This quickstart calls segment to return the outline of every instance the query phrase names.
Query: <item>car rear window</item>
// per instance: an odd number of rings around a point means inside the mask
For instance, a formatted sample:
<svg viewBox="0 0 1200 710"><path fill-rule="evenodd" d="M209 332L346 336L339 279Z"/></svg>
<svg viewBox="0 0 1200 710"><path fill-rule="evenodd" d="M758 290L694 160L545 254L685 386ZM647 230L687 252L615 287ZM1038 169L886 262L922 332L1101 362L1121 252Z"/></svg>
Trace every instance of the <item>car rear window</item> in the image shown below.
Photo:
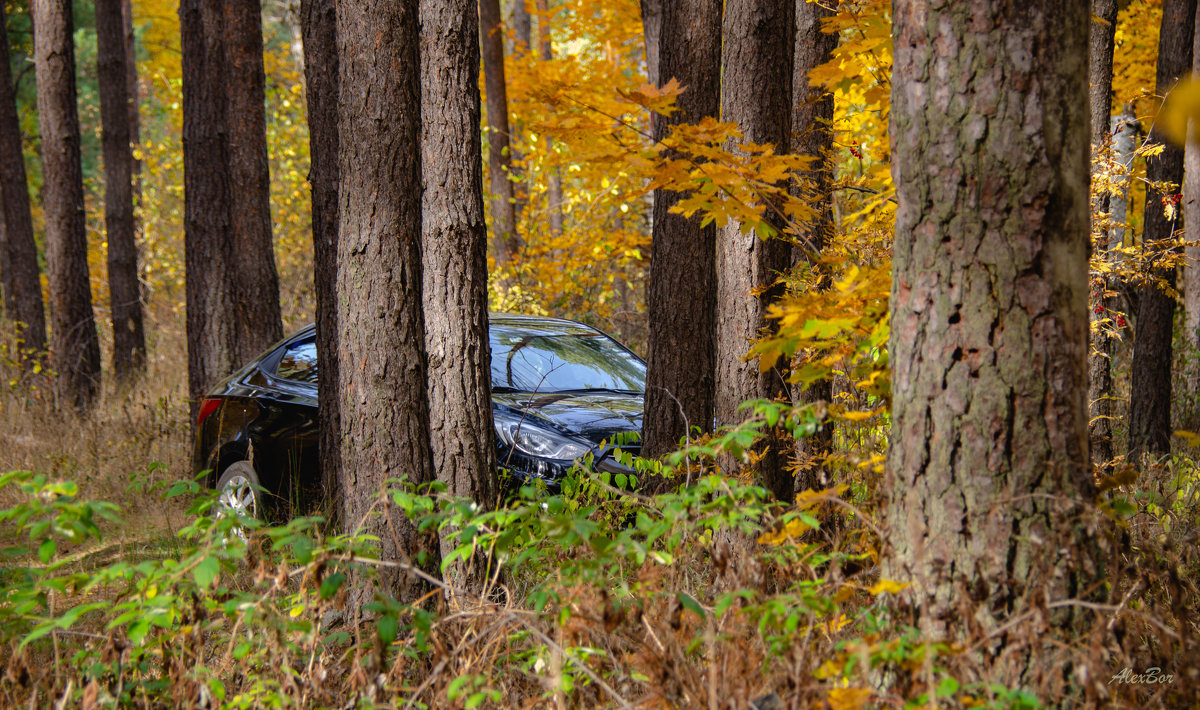
<svg viewBox="0 0 1200 710"><path fill-rule="evenodd" d="M318 375L317 356L315 340L310 339L294 343L289 346L280 360L277 370L277 375L282 378L307 383L316 384Z"/></svg>

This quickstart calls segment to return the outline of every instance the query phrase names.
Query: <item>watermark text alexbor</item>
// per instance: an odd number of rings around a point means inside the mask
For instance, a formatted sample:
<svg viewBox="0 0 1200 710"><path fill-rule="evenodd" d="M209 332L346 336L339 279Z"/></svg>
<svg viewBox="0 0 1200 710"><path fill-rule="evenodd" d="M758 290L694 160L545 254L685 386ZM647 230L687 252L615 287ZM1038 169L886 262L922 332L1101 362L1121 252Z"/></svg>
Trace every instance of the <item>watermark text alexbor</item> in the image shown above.
<svg viewBox="0 0 1200 710"><path fill-rule="evenodd" d="M1164 673L1160 667L1150 667L1141 672L1137 672L1128 666L1112 676L1109 682L1110 685L1114 683L1139 684L1168 684L1174 681L1174 674Z"/></svg>

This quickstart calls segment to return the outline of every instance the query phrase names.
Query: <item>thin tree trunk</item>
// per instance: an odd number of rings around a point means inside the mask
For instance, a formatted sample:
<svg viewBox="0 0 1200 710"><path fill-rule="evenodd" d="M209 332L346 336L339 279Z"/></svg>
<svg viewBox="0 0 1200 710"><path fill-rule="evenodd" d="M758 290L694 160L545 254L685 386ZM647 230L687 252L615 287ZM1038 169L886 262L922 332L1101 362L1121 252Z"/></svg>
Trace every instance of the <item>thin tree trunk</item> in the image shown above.
<svg viewBox="0 0 1200 710"><path fill-rule="evenodd" d="M715 224L702 227L700 215L687 218L669 211L682 195L661 188L655 191L649 281L647 286L648 332L648 364L642 454L653 458L678 448L680 440L694 427L703 432L711 431L714 406L715 328L716 303ZM662 39L658 63L667 79L675 78L688 89L678 97L678 112L654 120L654 135L656 142L667 136L671 126L719 116L722 0L697 0L689 4L667 3L661 17Z"/></svg>
<svg viewBox="0 0 1200 710"><path fill-rule="evenodd" d="M1099 576L1074 514L1095 495L1087 455L1087 258L1088 251L1087 4L1085 0L983 0L946 4L935 10L916 0L901 0L894 5L893 41L896 48L892 93L892 168L898 203L893 269L890 359L893 364L893 427L886 483L892 546L884 575L908 583L919 629L940 639L984 634L1031 604L1083 594Z"/></svg>
<svg viewBox="0 0 1200 710"><path fill-rule="evenodd" d="M336 6L339 50L339 166L340 176L338 306L343 521L347 531L360 530L380 537L382 559L417 559L422 552L431 570L437 570L437 543L421 533L389 502L379 504L379 496L388 478L404 477L416 484L433 480L427 392L427 370L422 302L420 124L418 0L340 0ZM385 571L383 587L402 599L412 599L423 586L415 577ZM369 590L359 587L358 602L369 598ZM372 508L383 511L382 517L367 515Z"/></svg>
<svg viewBox="0 0 1200 710"><path fill-rule="evenodd" d="M780 296L779 275L789 267L790 251L787 243L779 239L760 240L753 231L744 234L739 223L732 221L717 231L717 305L715 407L719 425L732 425L742 420L737 406L750 399L773 399L787 392L782 372L774 368L760 374L757 363L742 360L754 339L771 326L765 317L768 304ZM791 107L794 4L783 0L727 0L724 13L721 99L723 120L737 123L746 141L777 146L781 151L789 144ZM791 500L794 483L785 468L786 452L780 439L770 436L757 466L761 482L781 500ZM785 224L769 209L765 217L781 234ZM727 459L724 468L732 467Z"/></svg>
<svg viewBox="0 0 1200 710"><path fill-rule="evenodd" d="M640 0L643 29L648 83L656 86L660 85L661 38L664 23L663 14L665 9L663 0ZM664 3L668 6L676 4L668 0Z"/></svg>
<svg viewBox="0 0 1200 710"><path fill-rule="evenodd" d="M422 174L425 187L422 202L423 291L426 347L429 365L428 389L433 465L438 480L445 482L451 495L472 499L486 509L495 504L496 452L492 416L487 301L487 237L483 203L480 122L478 18L473 0L421 0ZM442 532L441 549L443 557L457 546L449 529Z"/></svg>
<svg viewBox="0 0 1200 710"><path fill-rule="evenodd" d="M1111 114L1114 38L1118 10L1116 0L1092 0L1092 15L1089 39L1089 67L1091 122L1091 142L1093 154L1102 148L1109 134L1109 118ZM1112 418L1113 414L1111 364L1113 342L1102 329L1090 334L1089 365L1089 393L1090 413L1089 436L1092 462L1100 464L1112 460ZM1090 318L1094 321L1107 317L1106 307L1111 305L1103 293L1111 287L1108 278L1101 276L1093 286L1090 303ZM1109 212L1109 201L1105 195L1095 199L1092 206L1093 215ZM1106 252L1111 246L1105 238L1097 247ZM1105 237L1110 233L1104 229Z"/></svg>
<svg viewBox="0 0 1200 710"><path fill-rule="evenodd" d="M81 143L76 97L72 7L69 0L33 0L35 64L44 184L43 193L46 222L46 252L52 322L51 350L60 399L82 413L90 409L100 391L100 352L91 300L80 147Z"/></svg>
<svg viewBox="0 0 1200 710"><path fill-rule="evenodd" d="M526 5L526 0L512 0L512 18L514 33L519 44L518 53L529 53L532 48L532 18Z"/></svg>
<svg viewBox="0 0 1200 710"><path fill-rule="evenodd" d="M821 31L821 19L834 16L836 5L827 7L819 3L797 2L793 78L793 99L790 152L815 157L815 163L803 176L809 185L793 185L792 193L804 200L815 213L815 220L802 226L801 236L813 250L822 250L830 243L834 228L831 190L834 170L832 121L834 108L833 95L822 86L810 84L808 76L813 69L829 61L838 41L837 35ZM797 441L797 455L808 467L798 471L797 490L820 489L823 483L819 474L824 460L831 452L833 437L833 423L831 419L808 439ZM792 400L797 403L813 404L832 401L832 380L824 379L804 387L792 385ZM792 248L792 263L808 262L806 252L799 248ZM820 288L826 287L827 276L821 275Z"/></svg>
<svg viewBox="0 0 1200 710"><path fill-rule="evenodd" d="M320 366L318 389L319 447L324 495L328 515L335 516L341 510L339 384L337 282L338 256L338 210L339 178L338 155L338 51L334 0L302 0L300 9L306 83L311 164L309 178L312 189L312 211L314 258L314 280L318 362Z"/></svg>
<svg viewBox="0 0 1200 710"><path fill-rule="evenodd" d="M95 9L98 58L98 77L102 119L105 180L105 217L108 248L108 269L113 335L112 369L116 380L123 381L143 370L145 363L145 341L138 271L133 202L133 156L131 146L126 45L121 0L96 0Z"/></svg>
<svg viewBox="0 0 1200 710"><path fill-rule="evenodd" d="M551 169L551 173L549 177L546 196L551 230L552 235L562 235L565 225L565 215L561 171L556 167ZM538 29L541 61L550 61L554 59L552 40L549 22L549 9L547 0L536 0L539 18ZM548 153L554 151L554 140L547 136L546 143Z"/></svg>
<svg viewBox="0 0 1200 710"><path fill-rule="evenodd" d="M512 167L507 95L504 65L503 29L501 19L499 0L479 0L479 12L481 28L481 42L487 109L489 144L489 172L491 192L491 207L497 266L503 266L512 262L521 246L517 231L514 186L510 175Z"/></svg>
<svg viewBox="0 0 1200 710"><path fill-rule="evenodd" d="M140 145L140 118L139 109L140 91L138 76L135 35L131 0L121 0L124 32L124 48L126 59L126 78L128 102L128 113L130 140L134 146ZM140 199L141 191L141 161L135 158L133 162L133 188L135 200Z"/></svg>
<svg viewBox="0 0 1200 710"><path fill-rule="evenodd" d="M1175 299L1153 282L1139 288L1138 309L1133 348L1129 429L1129 459L1136 461L1142 452L1159 455L1170 452L1171 422L1171 395L1172 333ZM1156 95L1165 95L1192 66L1193 24L1195 20L1196 0L1165 0L1159 42L1159 54L1156 72ZM1180 184L1183 178L1183 149L1165 140L1154 127L1149 141L1164 144L1162 153L1147 158L1146 178L1151 184L1165 182ZM1166 216L1163 200L1171 197L1148 187L1145 201L1143 243L1148 246L1171 237L1177 221ZM1174 287L1175 269L1171 268L1152 274Z"/></svg>
<svg viewBox="0 0 1200 710"><path fill-rule="evenodd" d="M226 133L225 51L221 6L209 0L181 0L179 11L182 55L184 196L185 208L185 253L189 397L193 422L202 396L214 384L239 366L235 313L236 291L236 265L232 263L229 184Z"/></svg>
<svg viewBox="0 0 1200 710"><path fill-rule="evenodd" d="M1185 376L1189 403L1195 402L1200 390L1200 367L1195 358L1200 352L1200 246L1189 246L1185 248L1186 264L1184 268L1185 338L1191 349L1191 357L1186 358L1187 366ZM1183 219L1186 242L1200 242L1200 147L1195 140L1190 140L1185 147L1183 194ZM1193 31L1193 54L1192 73L1200 76L1200 32ZM1186 412L1188 420L1179 423L1182 428L1195 429L1200 423L1197 419L1200 415L1193 406L1191 411ZM1192 130L1197 129L1193 122ZM1197 11L1200 15L1200 6Z"/></svg>
<svg viewBox="0 0 1200 710"><path fill-rule="evenodd" d="M265 84L260 0L223 0L225 41L227 55L226 72L228 147L232 241L238 288L236 303L239 323L238 360L248 361L282 337L278 279L274 257L270 208L270 184L265 121Z"/></svg>
<svg viewBox="0 0 1200 710"><path fill-rule="evenodd" d="M14 84L8 59L7 22L3 6L0 2L0 74L0 212L0 224L3 230L3 278L5 317L18 323L18 336L22 342L23 362L31 366L35 354L44 351L46 344L46 328L37 252L34 236L20 125L17 110Z"/></svg>

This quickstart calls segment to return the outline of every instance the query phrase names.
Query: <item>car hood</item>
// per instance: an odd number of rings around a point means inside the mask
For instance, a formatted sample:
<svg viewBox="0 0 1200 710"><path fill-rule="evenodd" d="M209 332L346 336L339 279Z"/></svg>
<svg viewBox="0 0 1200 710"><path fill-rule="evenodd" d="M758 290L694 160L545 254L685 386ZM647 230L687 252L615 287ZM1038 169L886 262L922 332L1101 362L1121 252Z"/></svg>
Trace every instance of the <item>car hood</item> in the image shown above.
<svg viewBox="0 0 1200 710"><path fill-rule="evenodd" d="M507 392L493 394L493 402L518 416L525 413L550 422L562 430L596 444L616 433L623 432L641 432L643 415L643 395L637 394L598 392L576 393L553 393Z"/></svg>

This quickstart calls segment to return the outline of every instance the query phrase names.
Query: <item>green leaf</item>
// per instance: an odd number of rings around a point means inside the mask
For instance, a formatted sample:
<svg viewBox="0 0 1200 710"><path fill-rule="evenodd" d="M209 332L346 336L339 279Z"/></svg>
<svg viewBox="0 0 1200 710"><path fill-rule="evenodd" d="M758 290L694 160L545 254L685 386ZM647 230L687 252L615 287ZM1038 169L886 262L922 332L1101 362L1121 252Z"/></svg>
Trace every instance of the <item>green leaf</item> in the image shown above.
<svg viewBox="0 0 1200 710"><path fill-rule="evenodd" d="M677 597L681 605L685 608L691 611L701 618L705 618L705 613L701 605L691 596L683 592L678 592Z"/></svg>
<svg viewBox="0 0 1200 710"><path fill-rule="evenodd" d="M390 644L396 638L398 631L398 623L396 618L392 616L384 616L379 618L377 625L377 630L380 638L384 645Z"/></svg>
<svg viewBox="0 0 1200 710"><path fill-rule="evenodd" d="M342 572L337 572L326 577L321 583L319 593L322 600L330 600L337 592L345 581L346 577Z"/></svg>
<svg viewBox="0 0 1200 710"><path fill-rule="evenodd" d="M149 621L143 618L136 621L129 626L127 633L130 642L136 645L140 645L147 634L150 627Z"/></svg>
<svg viewBox="0 0 1200 710"><path fill-rule="evenodd" d="M247 642L238 643L235 647L232 653L233 659L240 659L246 656L251 649L251 645Z"/></svg>
<svg viewBox="0 0 1200 710"><path fill-rule="evenodd" d="M213 583L220 571L220 563L215 557L209 557L200 561L194 569L193 574L196 584L203 589L209 588Z"/></svg>
<svg viewBox="0 0 1200 710"><path fill-rule="evenodd" d="M39 558L43 564L49 563L50 560L54 555L56 551L56 543L54 539L47 539L38 547L38 554Z"/></svg>

